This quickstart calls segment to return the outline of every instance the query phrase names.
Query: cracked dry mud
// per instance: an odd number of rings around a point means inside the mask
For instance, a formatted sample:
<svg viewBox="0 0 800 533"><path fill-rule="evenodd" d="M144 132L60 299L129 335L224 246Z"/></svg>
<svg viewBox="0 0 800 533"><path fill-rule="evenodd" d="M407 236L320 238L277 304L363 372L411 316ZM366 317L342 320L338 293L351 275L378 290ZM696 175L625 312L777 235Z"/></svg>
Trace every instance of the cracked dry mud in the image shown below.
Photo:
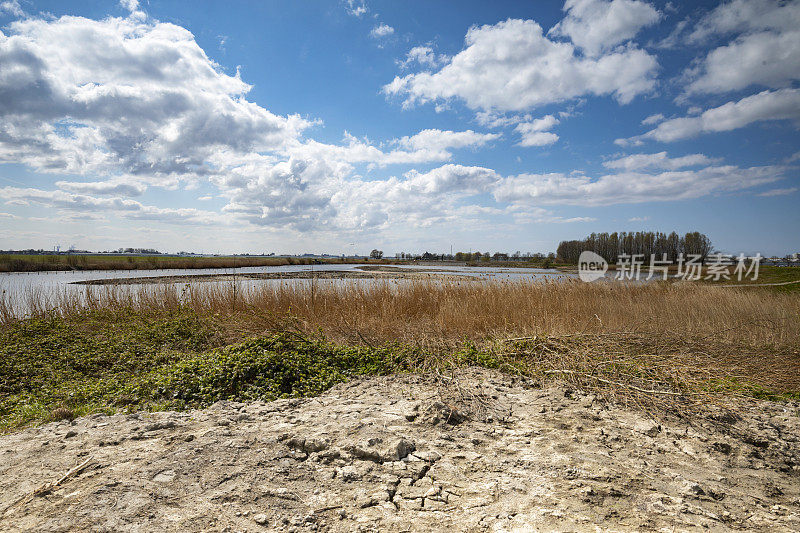
<svg viewBox="0 0 800 533"><path fill-rule="evenodd" d="M609 404L589 394L558 387L537 390L521 380L486 371L466 371L447 387L413 375L373 378L340 385L318 398L244 404L221 402L199 411L98 415L31 428L0 437L0 529L40 531L578 531L800 530L800 405L746 401L732 409L739 419L724 414L687 421L669 417L655 420L641 412ZM64 477L76 464L83 467Z"/></svg>

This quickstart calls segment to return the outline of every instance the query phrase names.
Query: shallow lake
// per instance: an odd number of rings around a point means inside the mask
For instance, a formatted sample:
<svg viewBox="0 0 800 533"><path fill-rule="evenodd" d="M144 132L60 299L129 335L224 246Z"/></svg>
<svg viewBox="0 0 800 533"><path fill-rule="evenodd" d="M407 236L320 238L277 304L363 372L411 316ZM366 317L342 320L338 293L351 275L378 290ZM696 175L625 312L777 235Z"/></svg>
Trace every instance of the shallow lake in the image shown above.
<svg viewBox="0 0 800 533"><path fill-rule="evenodd" d="M0 287L6 302L19 312L30 294L76 293L85 295L87 291L102 289L104 285L88 285L80 282L103 280L132 280L124 285L131 288L143 285L132 278L163 278L159 283L173 284L181 288L187 285L198 285L229 284L232 275L244 275L237 281L237 285L245 288L274 283L291 283L304 284L311 283L309 277L317 273L324 277L336 272L369 275L370 271L364 271L361 267L375 268L375 264L320 264L316 265L297 265L227 268L194 269L122 270L61 271L20 273L0 273ZM393 274L416 273L415 279L429 275L433 280L444 276L453 277L478 278L488 280L553 280L575 278L576 274L566 273L553 269L498 267L471 267L456 265L427 265L387 265L389 271L379 278L363 277L359 278L323 279L324 283L338 286L355 283L361 284L380 283L391 280ZM247 279L246 274L292 274L303 273L307 277L298 279ZM208 276L226 276L224 281L215 280ZM397 276L397 282L409 281L401 276Z"/></svg>

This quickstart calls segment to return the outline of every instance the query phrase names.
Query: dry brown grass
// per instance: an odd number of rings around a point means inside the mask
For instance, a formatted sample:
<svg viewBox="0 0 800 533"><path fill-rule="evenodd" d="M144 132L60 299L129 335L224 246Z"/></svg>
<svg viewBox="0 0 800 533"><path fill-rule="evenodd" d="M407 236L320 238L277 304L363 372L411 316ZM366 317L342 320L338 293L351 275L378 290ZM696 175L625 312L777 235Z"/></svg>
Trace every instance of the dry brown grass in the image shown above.
<svg viewBox="0 0 800 533"><path fill-rule="evenodd" d="M156 286L87 287L84 293L29 293L23 296L30 314L56 311L68 315L90 308L132 308L144 311L171 311L184 304L202 315L217 317L227 343L249 336L290 327L304 334L322 334L332 341L375 346L399 342L424 348L431 355L421 365L438 371L451 365L450 355L469 340L508 364L509 369L544 379L556 377L567 382L609 390L635 402L644 397L669 401L674 392L689 398L708 383L746 383L782 392L800 392L800 299L795 295L687 283L613 284L588 284L563 280L546 282L452 281L300 282L273 282L250 288L228 284L198 284L190 287ZM14 320L8 298L0 304L3 320Z"/></svg>
<svg viewBox="0 0 800 533"><path fill-rule="evenodd" d="M762 348L733 341L722 342L704 338L695 338L667 333L659 334L610 333L606 334L579 334L554 337L544 336L498 344L493 352L519 369L519 373L546 382L554 379L572 384L580 388L598 391L605 398L642 407L657 407L686 413L695 412L711 406L724 407L732 397L774 397L774 393L800 393L800 358L796 347Z"/></svg>
<svg viewBox="0 0 800 533"><path fill-rule="evenodd" d="M791 296L741 291L689 284L599 285L565 281L549 282L448 282L405 281L355 284L324 282L314 284L280 283L249 290L239 289L235 304L230 286L192 287L186 294L186 302L200 312L225 313L234 308L247 319L257 322L264 312L279 316L290 314L302 321L306 332L319 328L330 336L352 341L361 336L379 343L397 341L417 344L432 341L481 340L536 335L564 335L578 333L617 333L662 335L769 346L797 345L800 340L800 299ZM176 303L177 293L161 301Z"/></svg>
<svg viewBox="0 0 800 533"><path fill-rule="evenodd" d="M380 281L365 283L330 281L265 283L257 287L225 284L199 284L180 288L174 285L87 287L82 291L29 291L16 295L2 295L0 310L5 321L14 319L13 307L25 309L24 314L40 314L54 310L67 315L89 308L133 308L141 310L169 310L185 304L198 312L236 316L247 333L255 333L287 315L297 318L306 332L320 330L333 339L356 340L362 336L376 343L481 340L516 336L620 333L677 337L766 346L796 346L800 341L800 299L793 295L692 284L587 284L575 281Z"/></svg>

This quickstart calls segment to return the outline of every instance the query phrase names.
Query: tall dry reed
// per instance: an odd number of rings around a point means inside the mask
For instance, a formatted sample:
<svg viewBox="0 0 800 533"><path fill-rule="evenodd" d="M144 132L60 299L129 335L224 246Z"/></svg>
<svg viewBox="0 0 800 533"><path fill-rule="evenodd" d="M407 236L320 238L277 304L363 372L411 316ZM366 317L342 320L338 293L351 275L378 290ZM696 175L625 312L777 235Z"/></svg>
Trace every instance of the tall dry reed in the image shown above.
<svg viewBox="0 0 800 533"><path fill-rule="evenodd" d="M455 341L517 336L620 333L663 335L770 346L795 346L800 344L800 297L760 290L729 288L687 283L613 284L587 284L575 281L433 281L399 280L360 282L326 280L265 282L261 285L221 283L170 285L86 287L84 291L64 290L55 291L29 290L20 294L3 294L0 300L0 319L7 322L21 316L55 312L68 315L87 309L109 309L130 308L143 311L173 310L182 305L201 313L228 316L236 321L243 334L258 333L291 314L305 331L323 331L327 336L348 340L419 342L429 340Z"/></svg>
<svg viewBox="0 0 800 533"><path fill-rule="evenodd" d="M235 342L248 336L290 328L306 335L319 333L336 342L378 345L399 342L424 348L419 370L437 375L457 362L451 355L467 340L479 344L482 350L510 362L514 370L541 380L558 379L635 404L674 407L685 402L695 408L708 402L715 387L742 387L742 383L790 393L800 392L800 297L758 289L679 283L619 284L588 284L563 279L555 281L438 280L373 280L367 281L317 280L267 281L259 284L201 283L190 285L153 285L85 286L83 290L29 290L0 296L0 318L5 324L26 316L54 313L79 318L87 309L162 314L189 308L211 319L221 344Z"/></svg>

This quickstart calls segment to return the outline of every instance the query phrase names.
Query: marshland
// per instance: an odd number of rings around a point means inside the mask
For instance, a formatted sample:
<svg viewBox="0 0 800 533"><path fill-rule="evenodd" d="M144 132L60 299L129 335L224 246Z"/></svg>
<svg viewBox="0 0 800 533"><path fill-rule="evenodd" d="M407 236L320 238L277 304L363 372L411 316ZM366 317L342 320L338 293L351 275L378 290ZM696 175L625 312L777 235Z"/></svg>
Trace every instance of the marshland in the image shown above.
<svg viewBox="0 0 800 533"><path fill-rule="evenodd" d="M375 279L368 283L321 279L250 283L235 281L209 283L85 286L79 290L32 290L22 295L26 317L21 318L6 293L0 304L0 423L5 431L28 424L98 412L201 408L219 400L270 399L317 394L338 383L364 374L414 373L436 376L474 365L529 378L541 384L564 381L634 406L690 413L732 397L797 398L800 389L800 301L793 292L782 292L773 287L738 287L675 281L642 283L603 282L588 284L565 276L549 278Z"/></svg>

